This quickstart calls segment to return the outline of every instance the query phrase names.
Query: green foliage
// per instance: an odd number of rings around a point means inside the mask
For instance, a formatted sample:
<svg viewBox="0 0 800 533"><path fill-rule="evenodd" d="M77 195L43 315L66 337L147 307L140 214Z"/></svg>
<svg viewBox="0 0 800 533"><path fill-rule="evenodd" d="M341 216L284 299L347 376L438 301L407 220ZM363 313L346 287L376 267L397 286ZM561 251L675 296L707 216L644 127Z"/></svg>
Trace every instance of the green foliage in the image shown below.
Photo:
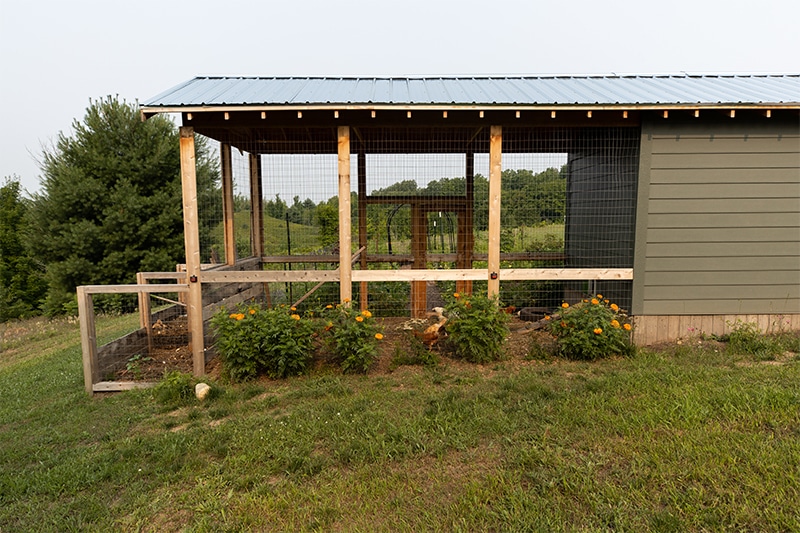
<svg viewBox="0 0 800 533"><path fill-rule="evenodd" d="M593 360L614 355L633 355L635 348L631 340L631 326L626 314L616 305L603 298L601 294L591 299L583 301L573 306L563 302L560 314L550 317L549 331L557 338L560 353L567 358L583 360Z"/></svg>
<svg viewBox="0 0 800 533"><path fill-rule="evenodd" d="M409 366L418 365L428 367L436 366L439 362L439 358L436 352L431 350L418 338L412 334L405 334L401 342L396 344L392 355L391 366L392 369L402 366Z"/></svg>
<svg viewBox="0 0 800 533"><path fill-rule="evenodd" d="M345 303L340 305L328 305L321 315L323 320L327 343L345 373L366 373L378 356L377 346L383 336L370 311L357 311Z"/></svg>
<svg viewBox="0 0 800 533"><path fill-rule="evenodd" d="M172 407L189 404L195 397L194 386L195 388L195 378L190 374L177 371L166 372L163 380L159 382L153 390L154 398L160 403Z"/></svg>
<svg viewBox="0 0 800 533"><path fill-rule="evenodd" d="M784 350L783 344L778 337L771 337L763 334L756 323L745 323L741 321L737 321L729 325L732 329L727 337L728 343L728 350L736 354L752 355L764 359L773 359Z"/></svg>
<svg viewBox="0 0 800 533"><path fill-rule="evenodd" d="M497 299L477 294L463 295L455 292L445 309L445 313L448 318L446 329L448 333L448 344L453 348L455 355L474 363L484 363L500 359L503 353L502 348L505 339L509 333L508 323L510 316L501 310Z"/></svg>
<svg viewBox="0 0 800 533"><path fill-rule="evenodd" d="M133 375L134 379L137 380L141 379L142 375L142 363L149 362L153 360L152 358L147 356L142 356L141 354L137 354L128 359L126 366L126 370Z"/></svg>
<svg viewBox="0 0 800 533"><path fill-rule="evenodd" d="M313 355L313 336L314 328L311 320L302 318L295 309L282 306L275 308L265 308L258 305L240 306L232 314L223 309L212 318L212 325L215 329L217 339L216 344L221 360L224 374L234 381L242 381L254 378L262 372L273 378L283 378L304 373Z"/></svg>
<svg viewBox="0 0 800 533"><path fill-rule="evenodd" d="M48 313L57 314L63 311L59 306L78 285L132 283L137 271L172 271L184 255L179 146L178 131L167 117L157 116L142 122L137 106L112 97L91 102L82 121L73 121L73 136L60 134L54 147L43 154L41 191L33 196L27 219L32 253L46 265L49 288ZM198 192L205 213L220 209L216 191L217 172L209 159L206 144L199 137L196 144ZM201 241L206 240L213 214L201 223Z"/></svg>
<svg viewBox="0 0 800 533"><path fill-rule="evenodd" d="M0 323L10 319L23 318L37 314L46 290L42 267L25 247L24 220L28 205L21 195L21 186L17 178L7 178L0 190Z"/></svg>
<svg viewBox="0 0 800 533"><path fill-rule="evenodd" d="M334 197L325 202L320 202L316 209L314 216L319 228L320 239L322 246L329 246L338 243L339 239L338 230L338 197Z"/></svg>

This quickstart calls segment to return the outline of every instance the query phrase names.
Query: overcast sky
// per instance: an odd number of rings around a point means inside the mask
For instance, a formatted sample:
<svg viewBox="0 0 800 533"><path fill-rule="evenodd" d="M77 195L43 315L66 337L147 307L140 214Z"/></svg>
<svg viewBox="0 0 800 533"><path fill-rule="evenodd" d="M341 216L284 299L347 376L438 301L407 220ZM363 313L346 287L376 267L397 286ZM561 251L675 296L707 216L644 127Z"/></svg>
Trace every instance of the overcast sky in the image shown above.
<svg viewBox="0 0 800 533"><path fill-rule="evenodd" d="M103 0L0 0L0 99L2 127L0 141L0 178L17 175L28 192L39 189L41 151L50 147L60 132L70 134L73 120L82 118L90 100L110 95L140 102L198 75L301 76L366 76L535 74L800 73L800 3L795 0L673 0L669 2L599 0L408 0L400 1L362 0L207 1L140 0L132 3Z"/></svg>

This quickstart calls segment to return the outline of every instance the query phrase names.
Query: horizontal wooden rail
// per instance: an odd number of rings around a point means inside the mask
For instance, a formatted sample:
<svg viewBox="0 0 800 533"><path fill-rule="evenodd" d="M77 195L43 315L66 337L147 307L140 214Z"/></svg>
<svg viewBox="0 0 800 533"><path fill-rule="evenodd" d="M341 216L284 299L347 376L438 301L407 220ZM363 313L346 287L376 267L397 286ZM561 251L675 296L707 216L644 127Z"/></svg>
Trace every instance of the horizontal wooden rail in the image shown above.
<svg viewBox="0 0 800 533"><path fill-rule="evenodd" d="M188 285L184 284L132 284L128 285L90 285L77 287L86 294L110 294L133 293L177 293L188 292Z"/></svg>
<svg viewBox="0 0 800 533"><path fill-rule="evenodd" d="M338 270L298 271L260 271L224 271L204 272L202 278L203 283L248 282L258 283L271 282L309 282L332 281L339 281L339 274Z"/></svg>
<svg viewBox="0 0 800 533"><path fill-rule="evenodd" d="M338 263L339 255L325 254L316 255L309 254L305 255L281 256L264 256L260 259L266 264L329 263ZM511 253L501 253L500 257L501 261L563 261L567 259L566 255L560 252L515 252ZM366 254L368 263L388 263L392 262L403 263L411 263L415 260L412 254L371 254ZM458 258L458 253L429 253L425 255L428 262L456 262ZM470 257L474 261L486 261L488 253L475 253Z"/></svg>

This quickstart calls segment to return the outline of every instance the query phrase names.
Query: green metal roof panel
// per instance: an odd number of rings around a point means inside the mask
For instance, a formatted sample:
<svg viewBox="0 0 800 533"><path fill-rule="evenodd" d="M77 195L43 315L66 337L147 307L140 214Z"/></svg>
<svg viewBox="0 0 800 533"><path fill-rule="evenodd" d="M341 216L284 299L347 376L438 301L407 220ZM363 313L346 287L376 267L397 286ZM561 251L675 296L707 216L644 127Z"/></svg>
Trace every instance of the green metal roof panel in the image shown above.
<svg viewBox="0 0 800 533"><path fill-rule="evenodd" d="M665 105L762 104L800 105L800 74L778 75L703 75L625 76L487 77L366 78L271 77L198 77L181 84L150 99L143 105L147 108L171 108L217 106L393 105L404 106L514 105L529 106L572 105Z"/></svg>

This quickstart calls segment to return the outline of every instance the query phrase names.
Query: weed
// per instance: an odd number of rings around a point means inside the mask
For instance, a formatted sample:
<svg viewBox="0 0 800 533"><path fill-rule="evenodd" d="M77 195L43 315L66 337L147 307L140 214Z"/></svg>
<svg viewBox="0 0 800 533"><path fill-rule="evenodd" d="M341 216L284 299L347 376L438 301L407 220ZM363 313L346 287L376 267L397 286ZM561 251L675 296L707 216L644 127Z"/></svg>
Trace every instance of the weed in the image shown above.
<svg viewBox="0 0 800 533"><path fill-rule="evenodd" d="M132 374L135 380L140 380L142 376L142 363L148 362L153 360L152 358L147 356L143 356L140 354L136 354L129 359L126 365L126 371L131 374Z"/></svg>
<svg viewBox="0 0 800 533"><path fill-rule="evenodd" d="M195 382L194 377L190 374L174 371L166 373L163 380L158 383L153 389L153 394L156 400L160 403L167 406L172 407L189 404L195 397Z"/></svg>
<svg viewBox="0 0 800 533"><path fill-rule="evenodd" d="M781 344L776 338L767 336L762 334L757 324L753 323L745 323L741 321L728 324L731 330L728 336L728 349L735 354L752 355L765 360L775 359L776 356L783 352L783 348Z"/></svg>
<svg viewBox="0 0 800 533"><path fill-rule="evenodd" d="M439 362L439 358L437 353L429 349L420 339L415 336L410 334L405 334L402 342L396 344L393 353L390 368L395 369L400 366L404 366L419 365L429 367L436 366Z"/></svg>

